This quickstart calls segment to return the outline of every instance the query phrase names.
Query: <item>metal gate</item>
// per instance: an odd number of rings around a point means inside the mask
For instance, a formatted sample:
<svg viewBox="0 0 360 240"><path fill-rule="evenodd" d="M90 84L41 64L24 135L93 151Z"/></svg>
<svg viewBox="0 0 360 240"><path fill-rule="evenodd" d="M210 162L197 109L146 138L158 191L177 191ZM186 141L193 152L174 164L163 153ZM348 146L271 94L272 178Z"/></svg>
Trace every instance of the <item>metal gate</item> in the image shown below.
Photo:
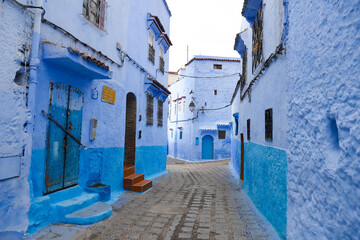
<svg viewBox="0 0 360 240"><path fill-rule="evenodd" d="M60 190L78 184L79 170L80 148L79 144L63 130L53 122L49 121L47 140L47 156L46 167L45 190L46 194ZM75 87L60 83L50 83L50 96L49 115L67 130L76 138L80 140L81 138L82 115L83 103L83 92Z"/></svg>
<svg viewBox="0 0 360 240"><path fill-rule="evenodd" d="M213 159L214 147L214 140L212 136L208 135L207 135L202 138L202 159Z"/></svg>

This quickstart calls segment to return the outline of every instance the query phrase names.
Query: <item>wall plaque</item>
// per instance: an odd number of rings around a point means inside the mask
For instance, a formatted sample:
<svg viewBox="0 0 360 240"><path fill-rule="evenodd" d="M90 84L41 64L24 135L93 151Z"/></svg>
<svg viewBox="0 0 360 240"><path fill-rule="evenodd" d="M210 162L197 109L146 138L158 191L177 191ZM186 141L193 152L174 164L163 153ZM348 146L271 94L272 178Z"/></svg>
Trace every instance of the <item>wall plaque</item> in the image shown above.
<svg viewBox="0 0 360 240"><path fill-rule="evenodd" d="M115 99L116 91L113 89L107 86L103 86L102 97L102 101L107 102L111 104L114 104L115 103Z"/></svg>

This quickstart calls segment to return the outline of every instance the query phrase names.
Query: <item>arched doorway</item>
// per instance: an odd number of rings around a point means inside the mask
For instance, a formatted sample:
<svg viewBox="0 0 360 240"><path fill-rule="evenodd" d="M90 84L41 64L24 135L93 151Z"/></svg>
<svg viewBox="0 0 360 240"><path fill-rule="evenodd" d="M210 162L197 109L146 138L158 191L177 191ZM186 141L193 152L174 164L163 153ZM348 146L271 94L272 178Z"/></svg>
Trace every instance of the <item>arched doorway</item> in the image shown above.
<svg viewBox="0 0 360 240"><path fill-rule="evenodd" d="M136 138L136 110L137 112L136 98L134 94L130 92L130 93L127 94L126 107L126 115L125 136L125 158L124 165L127 166L134 166L135 164L135 160Z"/></svg>
<svg viewBox="0 0 360 240"><path fill-rule="evenodd" d="M212 136L208 135L207 135L202 138L202 159L213 159L214 157L214 139Z"/></svg>

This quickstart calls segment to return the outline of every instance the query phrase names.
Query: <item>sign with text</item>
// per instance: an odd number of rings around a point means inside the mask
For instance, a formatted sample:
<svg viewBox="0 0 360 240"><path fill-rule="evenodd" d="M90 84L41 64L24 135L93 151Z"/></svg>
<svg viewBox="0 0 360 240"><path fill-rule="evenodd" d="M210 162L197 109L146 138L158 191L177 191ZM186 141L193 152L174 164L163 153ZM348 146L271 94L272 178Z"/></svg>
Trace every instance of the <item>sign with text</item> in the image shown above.
<svg viewBox="0 0 360 240"><path fill-rule="evenodd" d="M114 104L115 103L115 99L116 91L113 89L107 86L103 86L102 97L102 101L107 102L111 104Z"/></svg>

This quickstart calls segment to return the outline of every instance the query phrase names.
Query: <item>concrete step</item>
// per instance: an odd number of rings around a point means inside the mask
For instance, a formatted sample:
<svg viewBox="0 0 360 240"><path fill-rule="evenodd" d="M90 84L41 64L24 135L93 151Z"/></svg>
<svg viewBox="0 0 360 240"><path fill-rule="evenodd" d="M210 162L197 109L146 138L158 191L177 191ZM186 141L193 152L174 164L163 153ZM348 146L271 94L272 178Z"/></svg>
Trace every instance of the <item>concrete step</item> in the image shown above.
<svg viewBox="0 0 360 240"><path fill-rule="evenodd" d="M131 174L131 175L124 177L123 185L126 186L130 186L139 182L143 180L144 180L144 174Z"/></svg>
<svg viewBox="0 0 360 240"><path fill-rule="evenodd" d="M132 190L130 191L139 192L144 192L151 188L152 186L152 181L150 180L143 180L137 183L132 186Z"/></svg>
<svg viewBox="0 0 360 240"><path fill-rule="evenodd" d="M112 207L109 205L105 203L101 202L98 202L90 206L65 216L64 223L82 225L86 225L95 223L103 220L111 216L112 212Z"/></svg>
<svg viewBox="0 0 360 240"><path fill-rule="evenodd" d="M126 177L130 175L135 173L135 167L133 166L124 166L124 177Z"/></svg>
<svg viewBox="0 0 360 240"><path fill-rule="evenodd" d="M82 193L83 192L79 185L76 185L76 186L65 189L48 195L50 198L51 203L56 203L64 201L74 197L80 196Z"/></svg>
<svg viewBox="0 0 360 240"><path fill-rule="evenodd" d="M99 201L99 195L94 193L82 193L81 195L64 201L59 202L55 204L55 208L60 217L64 217L67 215L79 210L87 207Z"/></svg>

